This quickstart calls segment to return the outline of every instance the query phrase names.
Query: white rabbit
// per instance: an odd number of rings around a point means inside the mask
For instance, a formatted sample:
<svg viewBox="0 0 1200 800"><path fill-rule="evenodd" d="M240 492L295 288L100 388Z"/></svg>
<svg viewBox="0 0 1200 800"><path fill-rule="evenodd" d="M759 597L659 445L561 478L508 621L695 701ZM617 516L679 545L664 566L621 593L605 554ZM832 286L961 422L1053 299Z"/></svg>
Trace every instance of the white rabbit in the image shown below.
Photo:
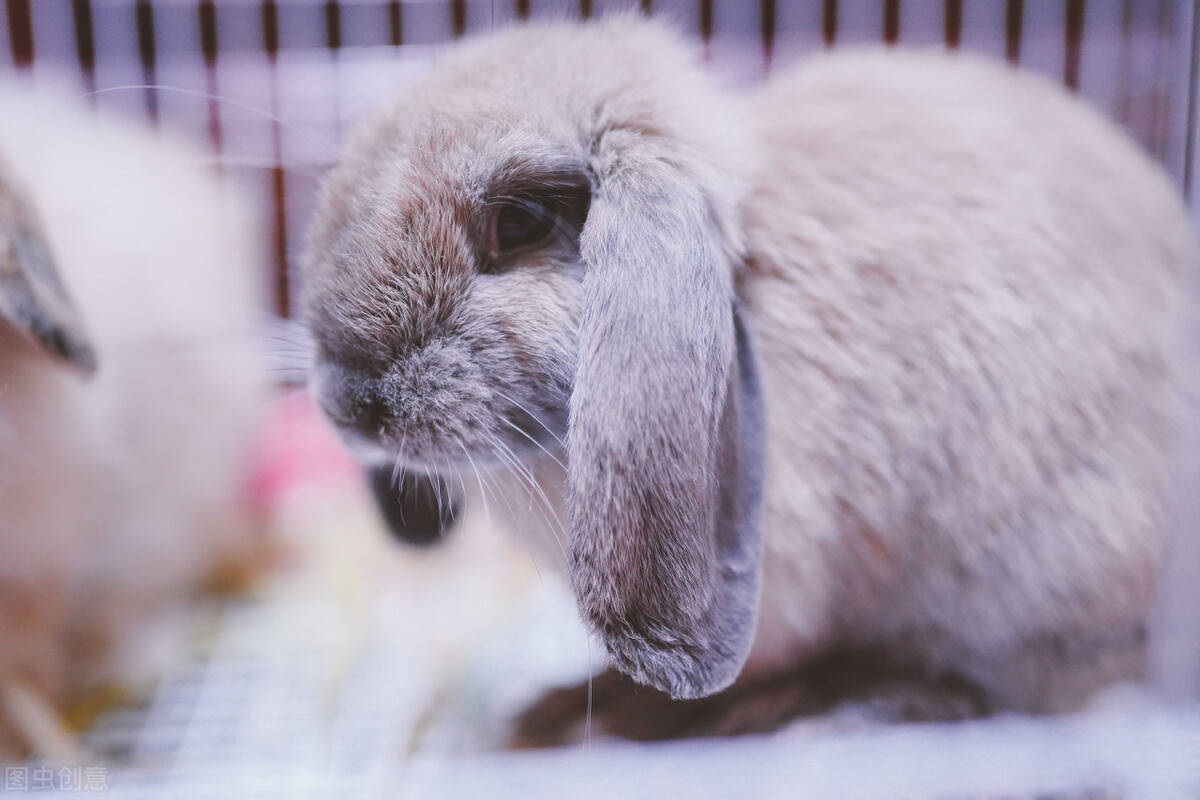
<svg viewBox="0 0 1200 800"><path fill-rule="evenodd" d="M1109 122L1046 80L969 55L894 51L839 52L812 58L744 99L724 94L680 38L653 23L622 16L593 23L524 26L453 47L429 75L356 133L326 185L305 268L306 315L317 344L314 392L347 441L382 474L395 463L446 488L496 484L482 501L555 553L555 534L582 613L620 670L679 699L714 694L751 703L754 687L810 682L816 695L794 704L800 710L910 682L925 700L901 701L898 713L914 716L1076 708L1095 687L1140 675L1167 503L1167 453L1180 412L1180 288L1196 252L1180 199L1163 173ZM753 729L760 723L724 720L715 729Z"/></svg>
<svg viewBox="0 0 1200 800"><path fill-rule="evenodd" d="M0 753L40 748L21 717L30 694L56 705L103 682L114 681L122 649L152 616L200 591L225 571L251 567L267 548L263 519L249 492L254 437L266 397L265 373L250 335L260 313L260 292L240 204L207 173L201 156L131 124L97 113L62 95L0 85L0 354L0 738Z"/></svg>

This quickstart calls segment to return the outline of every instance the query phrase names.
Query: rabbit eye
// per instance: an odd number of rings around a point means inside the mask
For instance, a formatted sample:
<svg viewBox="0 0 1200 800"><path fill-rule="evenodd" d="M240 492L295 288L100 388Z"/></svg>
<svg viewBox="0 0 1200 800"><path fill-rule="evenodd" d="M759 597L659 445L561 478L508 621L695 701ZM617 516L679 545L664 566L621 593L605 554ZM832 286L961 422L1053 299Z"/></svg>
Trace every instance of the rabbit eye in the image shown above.
<svg viewBox="0 0 1200 800"><path fill-rule="evenodd" d="M479 271L490 274L533 263L544 264L573 262L578 256L578 244L590 203L590 187L587 175L577 170L534 171L511 167L503 172L487 190L486 215L481 232Z"/></svg>
<svg viewBox="0 0 1200 800"><path fill-rule="evenodd" d="M503 253L536 244L545 239L554 230L555 220L552 213L539 205L531 202L523 205L509 204L504 205L495 216L494 242L498 252Z"/></svg>

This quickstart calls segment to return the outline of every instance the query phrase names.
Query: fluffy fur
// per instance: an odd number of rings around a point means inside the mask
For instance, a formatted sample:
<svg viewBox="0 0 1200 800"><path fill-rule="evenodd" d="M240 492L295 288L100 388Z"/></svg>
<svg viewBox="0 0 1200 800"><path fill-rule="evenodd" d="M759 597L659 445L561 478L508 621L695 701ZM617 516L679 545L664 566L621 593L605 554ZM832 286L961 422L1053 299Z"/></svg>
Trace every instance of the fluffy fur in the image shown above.
<svg viewBox="0 0 1200 800"><path fill-rule="evenodd" d="M447 474L492 470L519 527L560 555L585 616L623 671L681 698L789 672L837 653L864 654L902 674L953 675L981 688L988 708L1068 709L1105 682L1140 675L1167 500L1166 452L1179 417L1179 287L1195 249L1179 199L1161 171L1097 113L1042 79L962 54L844 51L811 59L745 99L724 95L677 36L649 22L621 17L583 25L537 25L494 34L449 50L432 74L356 133L326 186L306 265L307 318L318 342L317 397L364 456ZM497 201L563 175L587 181L591 201L582 227L496 269L486 238ZM766 428L761 596L754 512L733 498L756 496L755 393L731 377L761 372ZM735 346L737 317L748 327L745 346ZM565 519L568 542L555 542L555 519ZM525 515L527 491L545 509Z"/></svg>
<svg viewBox="0 0 1200 800"><path fill-rule="evenodd" d="M263 553L263 526L247 492L254 431L265 399L264 371L251 339L260 297L239 204L205 174L201 157L128 124L94 113L59 96L0 85L0 152L8 166L0 177L7 205L1 206L5 272L41 289L30 293L13 281L0 284L7 306L0 303L0 631L0 752L31 745L11 728L13 708L2 703L10 686L22 686L57 704L99 683L131 677L119 670L120 650L151 616L231 570L245 569ZM71 368L67 359L96 372Z"/></svg>

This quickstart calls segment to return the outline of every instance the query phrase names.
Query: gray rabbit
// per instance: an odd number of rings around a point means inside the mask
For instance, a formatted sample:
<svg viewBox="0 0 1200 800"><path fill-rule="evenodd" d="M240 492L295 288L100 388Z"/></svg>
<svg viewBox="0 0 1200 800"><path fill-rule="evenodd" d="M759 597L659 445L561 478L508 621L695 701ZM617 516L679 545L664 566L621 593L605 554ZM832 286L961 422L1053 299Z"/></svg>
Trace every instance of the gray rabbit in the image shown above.
<svg viewBox="0 0 1200 800"><path fill-rule="evenodd" d="M314 393L351 446L381 474L394 466L487 504L567 570L582 615L621 671L676 698L751 697L752 689L801 676L837 695L854 690L820 675L861 676L866 692L904 680L953 702L906 704L909 715L941 717L1006 708L1041 712L1076 708L1096 687L1141 675L1168 500L1168 451L1181 417L1181 293L1196 247L1178 195L1161 171L1109 122L1046 80L971 56L897 51L840 52L811 58L746 97L724 93L681 38L653 22L620 16L592 23L527 25L453 46L428 76L356 132L325 186L305 265L305 316L318 344ZM426 482L424 525L437 527Z"/></svg>

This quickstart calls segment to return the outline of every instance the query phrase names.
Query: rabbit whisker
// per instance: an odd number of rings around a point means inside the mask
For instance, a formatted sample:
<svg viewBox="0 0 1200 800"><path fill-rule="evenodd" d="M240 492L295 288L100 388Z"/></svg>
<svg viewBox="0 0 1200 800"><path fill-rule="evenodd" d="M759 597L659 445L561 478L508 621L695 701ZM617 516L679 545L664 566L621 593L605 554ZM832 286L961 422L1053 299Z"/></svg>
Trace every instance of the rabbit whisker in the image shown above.
<svg viewBox="0 0 1200 800"><path fill-rule="evenodd" d="M407 432L407 420L402 430L401 440L397 452L394 464L391 479L394 486L397 479L397 475L404 472L401 462L406 442Z"/></svg>
<svg viewBox="0 0 1200 800"><path fill-rule="evenodd" d="M434 492L437 506L439 519L443 517L443 510L444 506L443 501L443 488L438 480L431 480L431 485ZM449 500L447 497L446 501L448 504Z"/></svg>
<svg viewBox="0 0 1200 800"><path fill-rule="evenodd" d="M569 563L569 558L561 534L566 535L561 521L545 493L529 471L515 459L515 454L494 436L490 436L491 441L498 447L495 451L509 470L517 476L521 485L536 489L546 510L539 509L539 514L553 535L563 555L564 563ZM584 749L590 749L592 737L593 699L593 657L591 636L585 636L585 645L587 649L587 699L583 743ZM550 523L545 511L553 515L558 531ZM530 499L531 508L533 507L534 495L527 487L526 491Z"/></svg>
<svg viewBox="0 0 1200 800"><path fill-rule="evenodd" d="M493 496L503 502L505 508L507 509L510 519L516 519L517 515L514 512L511 499L508 492L502 490L503 486L495 475L491 475L492 479L491 485L493 489ZM511 471L498 452L493 449L492 453L506 470Z"/></svg>
<svg viewBox="0 0 1200 800"><path fill-rule="evenodd" d="M520 463L515 454L498 438L490 436L492 443L500 449L496 451L501 455L503 460L512 465L523 484L527 486L532 500L532 492L536 492L545 508L554 519L554 525L547 524L564 558L564 563L569 563L569 558L564 541L565 529L553 505L536 479L526 466Z"/></svg>
<svg viewBox="0 0 1200 800"><path fill-rule="evenodd" d="M272 159L243 157L229 157L221 155L210 158L195 159L191 162L196 166L205 167L218 167L227 168L231 167L268 170L281 169L293 176L301 176L318 182L322 176L321 172L308 165L298 165L294 163L287 163L277 162Z"/></svg>
<svg viewBox="0 0 1200 800"><path fill-rule="evenodd" d="M515 458L511 451L506 449L508 454L498 449L494 449L497 455L508 470L518 481L518 485L525 493L529 500L529 511L534 509L535 492L541 495L542 505L536 509L553 537L566 564L569 559L562 535L563 526L552 504L534 478ZM504 447L500 441L493 438L494 446ZM553 523L547 513L553 516Z"/></svg>
<svg viewBox="0 0 1200 800"><path fill-rule="evenodd" d="M544 577L534 553L534 548L518 536L518 540L522 542L523 549L529 556L540 581L544 581ZM495 453L502 466L509 475L515 477L511 467L499 457L500 453ZM512 505L506 499L506 505L512 515ZM532 513L532 498L530 497L529 513ZM543 520L548 525L548 521L543 515ZM506 497L507 493L502 492L501 496ZM517 519L515 513L512 518Z"/></svg>
<svg viewBox="0 0 1200 800"><path fill-rule="evenodd" d="M447 470L447 475L453 474L458 478L464 499L469 496L463 474L463 470L451 469L448 461L446 462ZM447 483L447 491L449 491L449 486Z"/></svg>
<svg viewBox="0 0 1200 800"><path fill-rule="evenodd" d="M485 513L489 521L489 525L493 523L485 491L482 477L474 461L462 440L456 436L456 440L462 450L475 474L477 480L479 484L481 495L481 500L484 506Z"/></svg>
<svg viewBox="0 0 1200 800"><path fill-rule="evenodd" d="M310 143L322 148L330 159L337 155L328 145L307 134L300 128L289 123L275 114L236 100L200 90L161 84L124 84L115 86L106 87L83 93L82 97L90 97L122 91L152 90L162 92L169 92L217 102L229 107L236 108L259 116L274 122Z"/></svg>
<svg viewBox="0 0 1200 800"><path fill-rule="evenodd" d="M565 464L536 439L506 418L501 417L504 423L523 436L540 449L565 471L567 469Z"/></svg>
<svg viewBox="0 0 1200 800"><path fill-rule="evenodd" d="M505 393L497 389L492 389L495 393L504 399L512 403L519 409L523 411L551 435L561 446L566 447L566 443L541 419L517 400Z"/></svg>

